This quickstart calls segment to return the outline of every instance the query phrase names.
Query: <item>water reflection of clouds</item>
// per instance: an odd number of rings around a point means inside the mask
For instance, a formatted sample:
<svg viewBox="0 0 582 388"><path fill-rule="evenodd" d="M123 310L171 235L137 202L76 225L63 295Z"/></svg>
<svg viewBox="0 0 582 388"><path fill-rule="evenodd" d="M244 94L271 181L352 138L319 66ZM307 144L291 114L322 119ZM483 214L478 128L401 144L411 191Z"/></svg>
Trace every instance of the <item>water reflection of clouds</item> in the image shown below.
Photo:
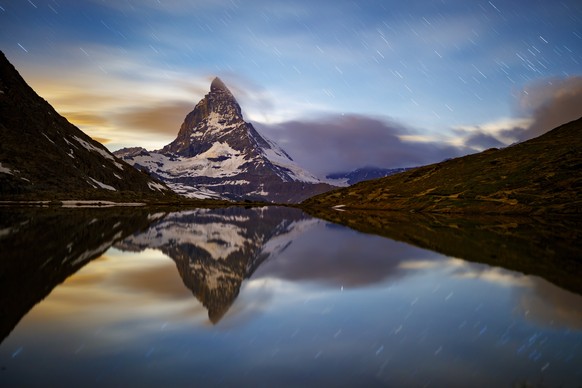
<svg viewBox="0 0 582 388"><path fill-rule="evenodd" d="M483 264L469 262L451 257L446 263L450 266L454 277L464 279L473 279L497 284L498 285L506 287L526 287L530 286L530 279L525 275L497 267L493 267Z"/></svg>
<svg viewBox="0 0 582 388"><path fill-rule="evenodd" d="M260 290L254 290L252 299L244 296L254 287L263 284L266 278L271 284L279 279L294 281L309 281L333 287L360 287L382 282L389 278L394 280L428 271L441 271L456 279L485 282L510 289L516 306L525 318L537 324L566 326L576 330L582 328L582 297L563 290L556 286L542 279L488 265L468 262L458 258L446 258L439 254L388 239L357 233L349 229L340 227L329 228L320 224L310 228L309 233L297 236L285 251L274 257L257 270L252 281L248 282L229 317L239 319L239 315L248 317L266 308L272 297L268 295L272 287L261 286ZM288 282L278 282L279 287Z"/></svg>
<svg viewBox="0 0 582 388"><path fill-rule="evenodd" d="M404 275L400 268L401 263L411 260L424 260L428 262L442 258L440 254L417 248L410 245L381 237L359 233L344 227L336 227L330 228L323 224L318 224L311 228L308 233L297 236L285 250L265 263L255 272L253 279L265 277L272 277L295 281L312 281L335 287L360 287L382 282L387 278L398 278Z"/></svg>
<svg viewBox="0 0 582 388"><path fill-rule="evenodd" d="M483 264L473 263L450 257L448 260L439 261L415 260L402 262L399 267L404 270L430 270L438 268L450 273L452 277L460 279L475 280L491 283L500 286L510 288L513 294L518 313L526 319L539 325L548 326L563 326L577 330L582 329L582 297L560 288L543 279Z"/></svg>
<svg viewBox="0 0 582 388"><path fill-rule="evenodd" d="M519 306L524 317L529 320L537 324L545 326L561 326L576 330L582 330L582 296L567 291L559 288L541 278L531 277L531 291L523 294L519 295Z"/></svg>
<svg viewBox="0 0 582 388"><path fill-rule="evenodd" d="M414 271L421 271L435 269L437 268L449 273L453 277L461 279L473 279L496 284L507 287L526 287L530 285L529 277L522 274L509 271L496 267L492 267L487 265L469 262L461 259L453 258L438 261L416 260L407 261L400 264L399 268L403 270Z"/></svg>
<svg viewBox="0 0 582 388"><path fill-rule="evenodd" d="M244 283L238 298L220 326L226 328L243 325L261 315L272 306L274 294L286 296L277 299L277 303L290 303L299 299L314 296L310 289L366 287L384 282L388 279L392 282L425 273L436 273L453 278L486 282L511 289L520 314L535 323L546 325L562 325L573 328L582 328L582 301L582 297L566 292L543 280L499 268L452 258L396 241L318 222L310 226L307 233L298 233L286 247L272 256ZM158 250L148 249L140 253L122 252L112 248L106 255L94 261L66 281L36 314L45 319L81 309L88 304L99 307L90 312L92 320L105 323L114 315L123 315L125 309L132 309L132 315L153 318L161 314L166 315L170 321L186 320L192 323L207 324L207 311L184 285L173 261ZM126 301L119 304L120 291Z"/></svg>
<svg viewBox="0 0 582 388"><path fill-rule="evenodd" d="M110 327L104 336L126 339L132 337L137 337L145 330L159 330L159 319L175 323L180 322L193 322L204 323L207 319L206 309L194 298L189 290L184 286L173 261L158 251L149 250L139 253L126 253L111 249L105 255L86 266L69 278L26 318L50 327L52 323L62 325L64 317L71 317L64 324L70 326L72 330L79 325L105 326ZM139 328L134 325L136 321L142 322Z"/></svg>

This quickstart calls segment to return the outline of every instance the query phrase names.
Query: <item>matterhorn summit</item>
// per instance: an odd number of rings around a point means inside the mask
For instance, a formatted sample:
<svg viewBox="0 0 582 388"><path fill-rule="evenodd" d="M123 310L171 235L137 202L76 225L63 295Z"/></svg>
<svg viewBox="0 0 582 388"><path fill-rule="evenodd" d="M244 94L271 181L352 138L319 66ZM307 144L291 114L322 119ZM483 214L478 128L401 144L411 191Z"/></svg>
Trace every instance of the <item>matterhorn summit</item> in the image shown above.
<svg viewBox="0 0 582 388"><path fill-rule="evenodd" d="M284 150L274 143L261 136L250 123L244 121L239 104L225 84L217 77L212 81L209 92L186 117L175 140L160 150L151 152L141 148L125 148L114 153L136 167L163 181L177 193L192 198L221 198L235 200L260 200L272 202L298 202L309 197L333 188L298 166Z"/></svg>

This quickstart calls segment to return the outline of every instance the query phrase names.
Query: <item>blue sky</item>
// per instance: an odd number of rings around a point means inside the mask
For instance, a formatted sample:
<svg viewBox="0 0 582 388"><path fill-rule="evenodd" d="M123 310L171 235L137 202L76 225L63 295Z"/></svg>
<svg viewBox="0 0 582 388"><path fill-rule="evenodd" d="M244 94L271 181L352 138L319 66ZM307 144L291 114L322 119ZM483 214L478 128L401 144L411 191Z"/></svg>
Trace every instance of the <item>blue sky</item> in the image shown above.
<svg viewBox="0 0 582 388"><path fill-rule="evenodd" d="M0 0L0 48L32 87L68 119L113 150L136 145L151 149L160 148L174 138L184 117L208 91L211 78L220 75L239 101L245 116L262 133L280 143L299 162L320 175L330 171L373 165L388 167L423 164L528 138L582 115L582 4L578 1L469 1L465 0L361 1L291 1L81 0Z"/></svg>

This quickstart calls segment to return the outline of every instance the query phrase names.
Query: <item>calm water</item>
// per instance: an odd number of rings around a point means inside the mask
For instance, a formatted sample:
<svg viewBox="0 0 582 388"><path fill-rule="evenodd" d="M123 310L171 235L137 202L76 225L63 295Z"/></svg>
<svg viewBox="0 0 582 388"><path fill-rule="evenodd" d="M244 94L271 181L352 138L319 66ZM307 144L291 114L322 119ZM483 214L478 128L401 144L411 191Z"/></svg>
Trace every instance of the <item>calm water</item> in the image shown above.
<svg viewBox="0 0 582 388"><path fill-rule="evenodd" d="M269 386L484 386L556 386L577 387L582 385L582 297L539 277L448 256L383 237L363 233L311 217L294 208L196 210L177 213L152 213L142 210L3 211L0 226L1 285L0 386Z"/></svg>

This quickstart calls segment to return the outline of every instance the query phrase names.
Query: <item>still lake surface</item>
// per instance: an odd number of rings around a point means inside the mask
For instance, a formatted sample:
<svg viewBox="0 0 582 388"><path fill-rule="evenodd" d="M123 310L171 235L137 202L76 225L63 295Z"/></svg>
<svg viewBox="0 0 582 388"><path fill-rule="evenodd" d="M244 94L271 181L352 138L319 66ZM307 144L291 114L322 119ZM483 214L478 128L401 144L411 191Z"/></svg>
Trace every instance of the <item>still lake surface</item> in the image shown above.
<svg viewBox="0 0 582 388"><path fill-rule="evenodd" d="M567 290L541 277L453 257L384 237L364 233L287 208L229 208L157 213L143 209L0 210L0 313L0 386L434 386L438 387L547 386L579 387L582 383L582 298L575 283ZM567 272L576 274L580 267L572 267Z"/></svg>

